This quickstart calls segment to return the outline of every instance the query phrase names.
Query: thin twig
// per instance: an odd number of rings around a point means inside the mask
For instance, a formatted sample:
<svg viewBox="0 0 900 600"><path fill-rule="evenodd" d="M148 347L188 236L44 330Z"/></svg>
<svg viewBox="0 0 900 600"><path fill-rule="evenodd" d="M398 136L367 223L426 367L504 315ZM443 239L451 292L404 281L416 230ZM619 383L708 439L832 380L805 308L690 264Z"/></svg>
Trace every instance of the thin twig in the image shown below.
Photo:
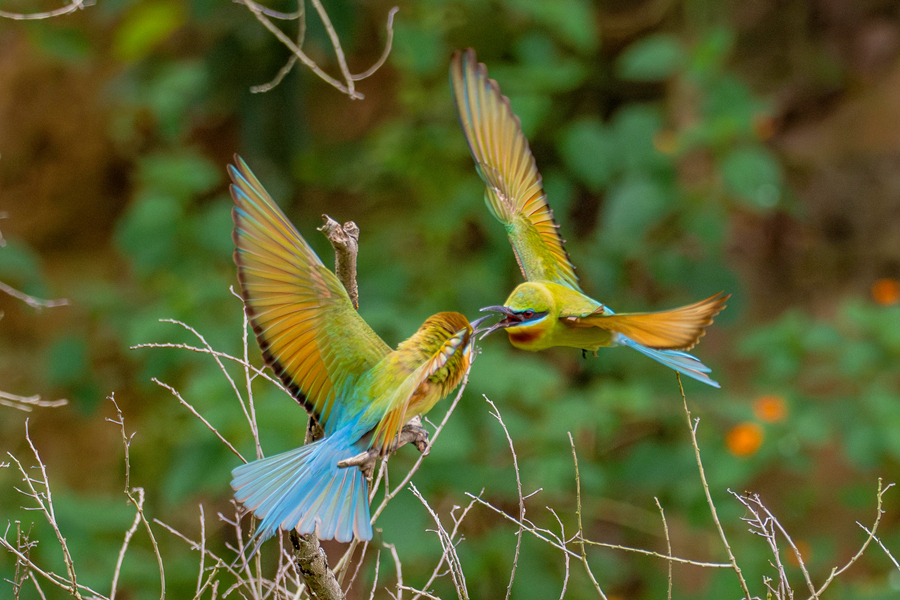
<svg viewBox="0 0 900 600"><path fill-rule="evenodd" d="M395 566L395 570L397 575L397 586L398 592L396 598L398 600L402 600L402 592L404 583L403 581L402 564L399 558L395 545L384 542L381 542L383 546L388 549L390 553Z"/></svg>
<svg viewBox="0 0 900 600"><path fill-rule="evenodd" d="M363 73L355 75L351 75L351 79L355 81L362 80L371 76L384 65L391 51L394 33L393 28L393 23L395 15L399 12L399 7L395 6L389 11L387 25L387 39L386 44L381 56L372 67Z"/></svg>
<svg viewBox="0 0 900 600"><path fill-rule="evenodd" d="M731 565L736 574L744 594L745 599L750 600L751 595L744 577L732 551L723 528L719 519L715 505L712 499L702 462L697 439L696 428L689 409L679 373L675 373L683 401L686 417L696 461L707 501L712 517L729 559Z"/></svg>
<svg viewBox="0 0 900 600"><path fill-rule="evenodd" d="M223 443L244 463L248 462L234 447L234 446L223 437L214 426L213 426L189 403L182 398L179 392L172 387L160 381L154 377L150 379L158 385L170 391L171 394L178 399L180 403L190 410L210 431L214 433L219 440Z"/></svg>
<svg viewBox="0 0 900 600"><path fill-rule="evenodd" d="M576 484L576 511L578 527L577 537L579 540L580 554L580 558L590 579L599 595L604 600L608 599L593 574L587 558L583 533L582 513L581 488L580 476L576 451L573 438L571 432L568 433L572 452L575 470Z"/></svg>
<svg viewBox="0 0 900 600"><path fill-rule="evenodd" d="M0 11L0 17L15 20L41 20L66 15L94 4L94 1L85 2L82 0L73 0L70 4L51 11L35 13L16 13L4 11Z"/></svg>
<svg viewBox="0 0 900 600"><path fill-rule="evenodd" d="M672 546L666 518L664 510L657 496L653 498L659 510L664 531L667 547L667 554L670 559L672 556ZM668 577L667 600L672 600L673 577L672 574L673 564L671 560L668 563Z"/></svg>
<svg viewBox="0 0 900 600"><path fill-rule="evenodd" d="M865 531L866 531L885 553L897 569L900 570L900 563L877 536L863 525L857 521L857 525Z"/></svg>
<svg viewBox="0 0 900 600"><path fill-rule="evenodd" d="M818 595L822 594L834 580L838 576L851 567L863 554L871 542L874 538L885 512L883 509L883 495L896 484L893 483L883 486L883 481L879 477L878 482L876 498L876 517L872 526L868 536L858 551L845 565L840 568L834 567L826 580L817 591ZM814 600L811 596L809 600Z"/></svg>
<svg viewBox="0 0 900 600"><path fill-rule="evenodd" d="M326 73L310 58L282 31L271 22L264 12L262 6L252 0L240 0L240 2L247 6L258 20L298 57L298 59L318 76L325 81L340 91L348 95L354 99L362 99L363 95L356 91L352 91L346 86L338 80Z"/></svg>
<svg viewBox="0 0 900 600"><path fill-rule="evenodd" d="M460 600L469 600L466 582L463 570L454 544L446 530L443 526L438 515L430 506L413 483L409 483L409 488L419 501L423 504L437 526L437 534L448 563L452 580Z"/></svg>
<svg viewBox="0 0 900 600"><path fill-rule="evenodd" d="M484 399L490 404L493 409L492 415L500 424L506 437L511 452L516 479L518 500L519 504L519 520L524 523L526 511L522 488L521 477L513 442L499 411L494 403L485 395L483 395ZM509 600L517 568L524 529L521 524L517 532L517 537L512 568L506 594L506 600Z"/></svg>
<svg viewBox="0 0 900 600"><path fill-rule="evenodd" d="M40 395L27 396L20 396L0 391L0 406L5 406L26 412L31 412L34 407L58 407L68 404L68 399L48 400L43 400Z"/></svg>
<svg viewBox="0 0 900 600"><path fill-rule="evenodd" d="M38 298L25 293L18 290L1 281L0 282L0 291L4 292L7 294L24 302L33 308L37 309L58 307L68 305L69 301L66 299L61 299L47 300ZM0 10L0 17L5 16Z"/></svg>
<svg viewBox="0 0 900 600"><path fill-rule="evenodd" d="M123 414L117 403L113 394L108 397L115 407L118 420L106 419L112 423L119 425L125 454L125 493L127 497L136 508L137 516L144 525L151 542L152 549L157 560L161 587L160 600L165 600L166 586L164 566L158 544L143 509L144 499L144 488L130 488L130 445L132 437L126 434ZM122 553L124 557L124 547Z"/></svg>

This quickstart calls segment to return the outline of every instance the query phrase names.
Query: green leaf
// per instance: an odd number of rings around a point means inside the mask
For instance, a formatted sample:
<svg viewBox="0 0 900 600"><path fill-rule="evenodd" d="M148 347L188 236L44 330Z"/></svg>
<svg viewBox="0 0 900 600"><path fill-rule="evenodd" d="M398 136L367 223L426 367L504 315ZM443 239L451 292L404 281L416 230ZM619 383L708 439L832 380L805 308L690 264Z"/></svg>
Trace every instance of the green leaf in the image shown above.
<svg viewBox="0 0 900 600"><path fill-rule="evenodd" d="M567 166L591 191L598 192L606 186L619 162L615 136L598 118L589 117L574 122L563 131L559 143L559 150Z"/></svg>
<svg viewBox="0 0 900 600"><path fill-rule="evenodd" d="M736 148L726 156L722 164L722 174L727 188L741 201L752 208L768 210L778 205L782 192L782 176L781 167L770 151L761 147L752 146Z"/></svg>
<svg viewBox="0 0 900 600"><path fill-rule="evenodd" d="M684 62L685 50L680 40L675 36L668 34L656 34L641 39L629 46L619 57L616 66L617 75L622 79L633 81L660 81L672 76L677 72Z"/></svg>
<svg viewBox="0 0 900 600"><path fill-rule="evenodd" d="M556 35L560 41L584 53L593 52L599 45L599 29L595 12L591 3L586 0L517 0L509 3L510 8L531 17L533 21L544 26Z"/></svg>
<svg viewBox="0 0 900 600"><path fill-rule="evenodd" d="M662 127L662 117L658 108L652 105L642 104L640 105L628 105L620 110L613 116L610 126L615 135L616 152L626 169L637 171L645 171L649 169L671 169L670 158L659 153L654 146L654 138Z"/></svg>
<svg viewBox="0 0 900 600"><path fill-rule="evenodd" d="M172 0L156 0L143 3L135 7L124 19L116 32L113 44L113 52L118 59L128 62L139 60L149 54L155 46L169 37L173 32L184 24L186 18L183 3Z"/></svg>
<svg viewBox="0 0 900 600"><path fill-rule="evenodd" d="M667 214L672 203L671 191L654 179L643 177L633 177L626 180L611 191L604 210L603 237L609 245L621 251L636 252L640 250L640 239L651 226Z"/></svg>
<svg viewBox="0 0 900 600"><path fill-rule="evenodd" d="M219 184L225 171L199 153L189 150L183 150L176 152L162 152L145 156L140 162L140 177L142 185L146 188L160 191L184 201L197 194L202 194L210 191Z"/></svg>

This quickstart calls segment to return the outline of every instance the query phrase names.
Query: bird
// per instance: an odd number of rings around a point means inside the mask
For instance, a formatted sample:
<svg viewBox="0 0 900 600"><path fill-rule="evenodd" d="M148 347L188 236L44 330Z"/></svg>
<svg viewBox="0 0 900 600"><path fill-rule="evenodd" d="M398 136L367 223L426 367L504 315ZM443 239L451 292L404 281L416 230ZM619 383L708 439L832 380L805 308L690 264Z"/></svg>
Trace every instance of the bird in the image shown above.
<svg viewBox="0 0 900 600"><path fill-rule="evenodd" d="M595 353L600 347L627 346L685 375L714 387L721 387L708 375L712 370L686 351L694 347L730 296L721 292L697 303L666 311L643 313L618 313L583 292L542 187L542 180L519 120L496 82L488 78L486 65L478 63L474 50L455 51L451 59L450 82L460 123L479 174L485 185L485 202L491 214L503 224L526 282L517 286L503 304L480 309L502 314L504 318L484 333L482 337L497 329L505 329L513 346L524 350L538 351L557 346L572 347Z"/></svg>
<svg viewBox="0 0 900 600"><path fill-rule="evenodd" d="M295 449L238 466L232 471L234 498L261 520L253 539L256 548L280 529L343 542L372 539L367 483L361 468L338 466L340 462L368 453L372 460L391 452L402 426L414 416L424 414L460 384L473 358L476 328L483 318L470 322L459 312L441 312L429 317L411 337L392 350L359 315L342 283L324 264L268 194L246 163L238 155L228 169L231 180L234 255L245 311L266 362L294 398L323 426L324 438Z"/></svg>

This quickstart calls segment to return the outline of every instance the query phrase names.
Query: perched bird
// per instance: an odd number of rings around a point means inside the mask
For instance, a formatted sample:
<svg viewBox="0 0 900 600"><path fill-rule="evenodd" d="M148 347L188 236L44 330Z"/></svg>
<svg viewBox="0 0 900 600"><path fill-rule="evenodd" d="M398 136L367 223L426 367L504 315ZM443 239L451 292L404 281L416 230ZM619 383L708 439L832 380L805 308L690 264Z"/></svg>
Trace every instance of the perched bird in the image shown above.
<svg viewBox="0 0 900 600"><path fill-rule="evenodd" d="M519 265L527 281L516 288L502 306L492 306L481 310L500 312L506 317L488 331L505 327L512 344L518 348L535 351L557 346L567 346L595 352L602 347L621 345L628 346L683 374L710 385L720 387L707 375L711 370L685 351L693 347L730 297L720 293L697 303L668 311L645 313L617 313L582 292L542 188L541 177L517 116L512 111L508 98L502 95L496 81L488 78L485 65L477 62L474 51L470 49L452 56L450 77L459 118L479 174L486 185L485 198L488 209L505 227Z"/></svg>
<svg viewBox="0 0 900 600"><path fill-rule="evenodd" d="M462 314L444 311L428 318L413 336L392 350L358 314L341 282L322 262L280 210L243 160L236 156L236 166L229 165L233 200L234 253L245 309L266 362L290 392L324 428L324 438L293 450L242 465L233 470L234 497L261 520L256 536L257 545L280 529L346 542L354 537L366 541L372 538L367 485L360 467L338 467L338 462L368 453L372 458L389 453L402 426L414 416L426 413L459 384L470 364L478 320L470 324Z"/></svg>

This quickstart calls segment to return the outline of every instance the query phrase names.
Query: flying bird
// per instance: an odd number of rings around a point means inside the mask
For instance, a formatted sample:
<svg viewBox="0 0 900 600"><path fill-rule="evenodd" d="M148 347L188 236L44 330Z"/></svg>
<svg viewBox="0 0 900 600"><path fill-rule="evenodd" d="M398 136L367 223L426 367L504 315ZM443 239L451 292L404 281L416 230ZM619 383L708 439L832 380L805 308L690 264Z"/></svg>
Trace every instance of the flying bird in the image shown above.
<svg viewBox="0 0 900 600"><path fill-rule="evenodd" d="M323 263L275 203L240 156L228 169L232 182L235 260L245 309L265 361L297 401L323 426L325 436L318 441L237 467L232 471L235 498L261 520L255 539L257 545L280 529L346 542L352 539L369 540L372 536L367 484L360 467L339 467L337 463L368 452L372 458L389 453L401 428L410 418L427 412L460 383L473 357L474 330L482 318L471 323L459 312L440 312L428 318L414 335L392 350L358 314L341 282Z"/></svg>
<svg viewBox="0 0 900 600"><path fill-rule="evenodd" d="M501 328L506 330L513 346L526 350L537 351L557 346L566 346L594 352L603 347L622 345L630 347L685 375L712 386L720 385L709 377L710 369L685 351L696 345L730 296L720 293L694 304L667 311L644 313L618 313L582 292L542 186L542 180L517 116L513 113L508 98L501 94L498 84L488 77L485 65L477 62L474 50L455 51L451 63L450 78L460 122L480 176L486 185L485 201L490 212L503 224L526 282L516 287L502 306L490 306L481 310L500 313L505 317L486 333Z"/></svg>

